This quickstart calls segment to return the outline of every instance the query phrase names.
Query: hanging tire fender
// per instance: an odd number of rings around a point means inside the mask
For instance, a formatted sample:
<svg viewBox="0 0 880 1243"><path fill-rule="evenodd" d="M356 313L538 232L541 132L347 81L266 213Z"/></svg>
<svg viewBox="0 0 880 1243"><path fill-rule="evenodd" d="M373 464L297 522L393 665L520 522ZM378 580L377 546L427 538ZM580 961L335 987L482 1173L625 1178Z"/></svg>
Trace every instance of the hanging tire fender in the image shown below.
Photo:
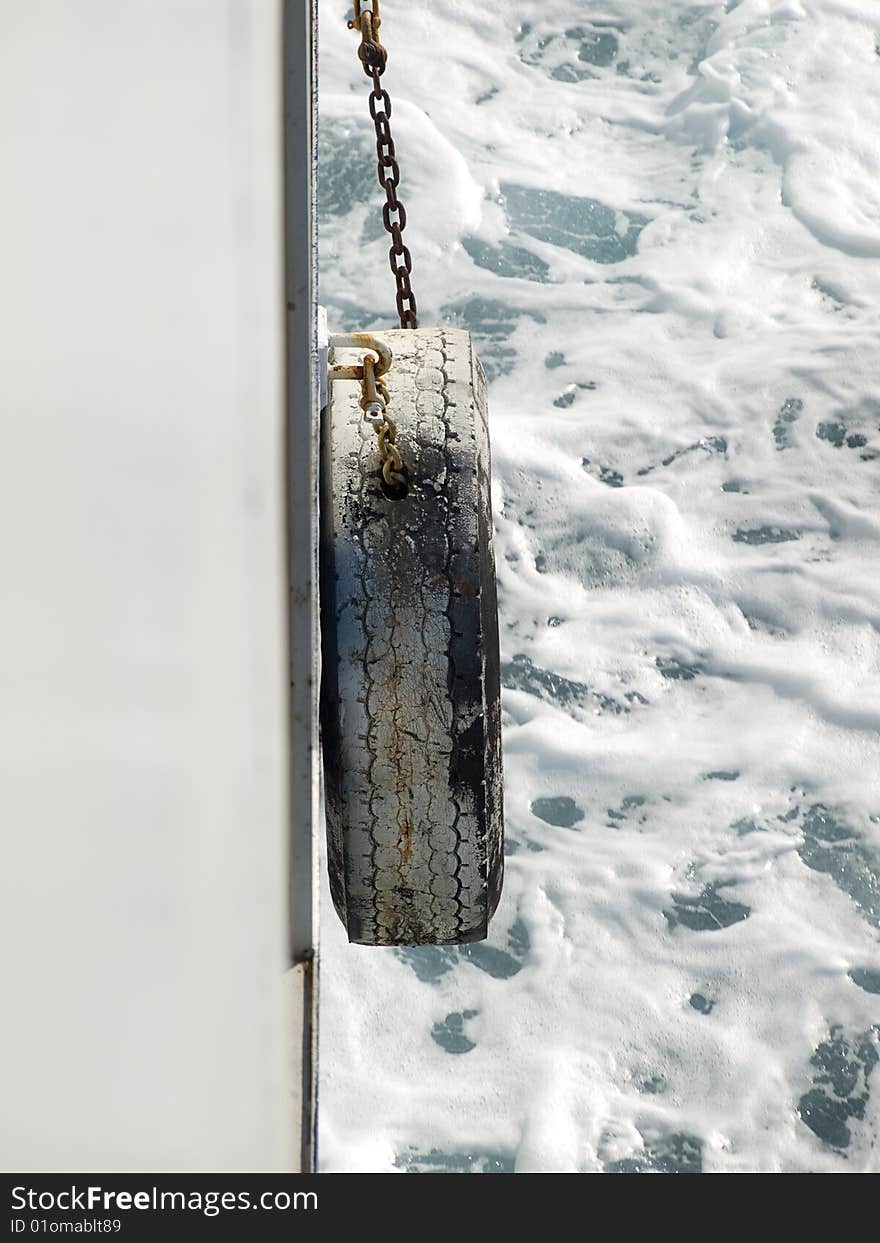
<svg viewBox="0 0 880 1243"><path fill-rule="evenodd" d="M391 500L383 491L376 435L360 409L358 383L334 381L322 431L320 572L322 652L321 722L329 875L334 904L353 942L385 945L452 944L484 938L502 889L503 853L499 660L485 379L467 333L459 330L423 329L382 333L394 353L386 381L409 486L403 499Z"/></svg>

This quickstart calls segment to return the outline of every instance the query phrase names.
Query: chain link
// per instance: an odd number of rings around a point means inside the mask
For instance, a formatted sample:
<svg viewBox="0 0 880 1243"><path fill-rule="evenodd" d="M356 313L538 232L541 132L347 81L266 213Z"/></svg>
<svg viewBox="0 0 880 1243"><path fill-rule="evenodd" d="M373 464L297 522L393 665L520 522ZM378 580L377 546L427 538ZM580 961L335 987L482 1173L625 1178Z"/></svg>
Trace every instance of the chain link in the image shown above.
<svg viewBox="0 0 880 1243"><path fill-rule="evenodd" d="M390 396L384 381L375 374L375 360L371 354L365 354L363 361L362 395L360 404L366 418L376 430L384 482L387 487L402 497L408 489L407 475L400 453L396 446L396 425L386 412Z"/></svg>
<svg viewBox="0 0 880 1243"><path fill-rule="evenodd" d="M382 211L383 226L393 239L389 254L389 263L396 282L396 303L401 328L418 328L417 307L410 280L412 268L411 254L402 237L406 224L406 210L397 195L400 173L390 126L391 98L380 82L387 60L387 51L377 39L380 23L379 0L354 0L354 20L348 23L350 28L360 30L361 38L358 54L366 74L371 79L372 89L369 98L369 111L375 127L378 181L387 196Z"/></svg>

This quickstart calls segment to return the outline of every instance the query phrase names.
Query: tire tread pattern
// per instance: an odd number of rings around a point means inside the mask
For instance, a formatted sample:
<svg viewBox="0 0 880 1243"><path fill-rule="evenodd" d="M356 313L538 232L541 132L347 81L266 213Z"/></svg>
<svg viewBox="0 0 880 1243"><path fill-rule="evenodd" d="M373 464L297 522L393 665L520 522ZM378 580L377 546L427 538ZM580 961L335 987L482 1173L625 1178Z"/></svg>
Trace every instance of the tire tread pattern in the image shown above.
<svg viewBox="0 0 880 1243"><path fill-rule="evenodd" d="M323 676L321 709L331 893L351 940L369 944L448 944L484 938L500 894L503 862L498 646L484 378L467 334L453 329L388 332L395 360L388 377L401 451L413 478L407 498L390 502L381 493L375 437L362 420L356 385L335 385L323 438L321 567Z"/></svg>

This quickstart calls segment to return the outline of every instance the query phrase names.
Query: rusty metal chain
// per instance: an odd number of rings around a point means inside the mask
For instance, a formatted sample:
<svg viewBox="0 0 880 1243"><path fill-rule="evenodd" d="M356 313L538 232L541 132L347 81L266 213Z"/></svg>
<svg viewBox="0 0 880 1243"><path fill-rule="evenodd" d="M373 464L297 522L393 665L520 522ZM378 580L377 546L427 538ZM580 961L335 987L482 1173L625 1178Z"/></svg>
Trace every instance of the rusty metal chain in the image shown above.
<svg viewBox="0 0 880 1243"><path fill-rule="evenodd" d="M383 479L390 490L402 490L401 495L407 491L407 477L402 459L396 445L396 423L388 416L386 408L391 397L383 380L376 375L376 362L371 354L365 354L363 361L362 395L360 404L366 418L376 430L377 434Z"/></svg>
<svg viewBox="0 0 880 1243"><path fill-rule="evenodd" d="M387 197L382 210L383 226L393 239L388 259L396 284L396 302L401 328L418 328L417 307L410 280L412 265L410 251L403 241L403 231L406 226L406 211L397 194L400 176L395 147L390 127L391 101L380 80L387 63L387 51L377 38L380 25L379 0L354 0L354 19L348 23L349 28L359 30L361 38L358 54L366 74L372 82L369 104L370 114L375 126L378 180Z"/></svg>
<svg viewBox="0 0 880 1243"><path fill-rule="evenodd" d="M334 363L329 368L329 380L358 380L362 386L360 404L365 420L376 431L382 467L383 490L388 499L397 500L408 494L409 476L396 444L396 425L386 412L391 395L383 378L393 362L392 350L384 340L369 333L335 334L330 339L330 347L335 350L344 348L370 352L362 354L363 362L355 365Z"/></svg>

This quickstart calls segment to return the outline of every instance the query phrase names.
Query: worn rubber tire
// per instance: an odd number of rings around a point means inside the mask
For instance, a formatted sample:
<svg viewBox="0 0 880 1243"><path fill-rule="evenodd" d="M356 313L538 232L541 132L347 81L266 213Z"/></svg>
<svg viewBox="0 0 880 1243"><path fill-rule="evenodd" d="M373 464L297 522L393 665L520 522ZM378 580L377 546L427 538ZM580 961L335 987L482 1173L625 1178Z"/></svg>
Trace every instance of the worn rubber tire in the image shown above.
<svg viewBox="0 0 880 1243"><path fill-rule="evenodd" d="M359 384L335 380L322 434L321 608L322 640L321 722L330 883L334 903L352 942L381 945L455 944L484 938L501 892L503 865L499 660L485 380L467 334L457 329L383 332L395 356L387 381L402 456L411 480L408 496L395 502L382 494L376 437L359 410Z"/></svg>

